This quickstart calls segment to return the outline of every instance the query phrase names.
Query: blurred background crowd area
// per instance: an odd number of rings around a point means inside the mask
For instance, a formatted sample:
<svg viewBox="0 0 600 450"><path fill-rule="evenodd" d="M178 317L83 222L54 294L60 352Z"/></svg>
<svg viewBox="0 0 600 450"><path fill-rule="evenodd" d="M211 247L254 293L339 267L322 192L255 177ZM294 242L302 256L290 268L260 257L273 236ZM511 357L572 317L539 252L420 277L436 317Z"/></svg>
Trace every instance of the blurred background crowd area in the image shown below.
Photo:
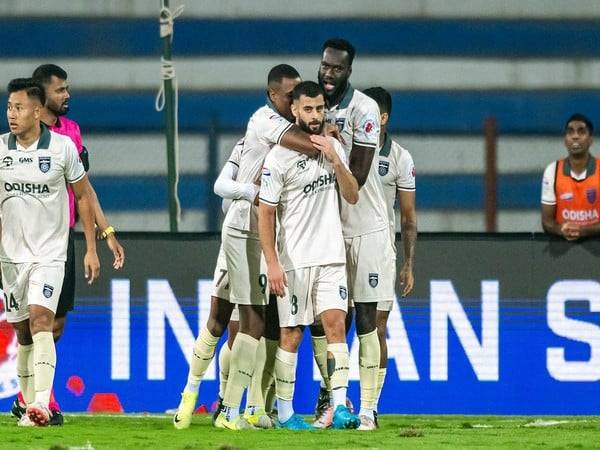
<svg viewBox="0 0 600 450"><path fill-rule="evenodd" d="M316 80L321 44L329 37L345 37L358 49L350 82L358 89L381 85L393 93L393 109L389 130L394 138L412 153L417 171L417 206L420 231L484 231L486 146L496 151L497 231L541 231L539 207L542 171L549 162L567 155L562 141L565 120L576 111L600 123L600 1L594 0L557 1L553 0L345 0L289 2L273 0L248 1L242 0L214 1L171 1L171 10L184 3L184 13L174 21L173 57L178 83L181 231L219 231L219 202L212 193L212 183L254 110L263 105L267 71L279 62L294 65L305 79ZM29 75L38 64L55 63L68 70L72 96L69 116L80 123L84 142L90 152L91 179L112 224L121 231L165 231L169 230L164 123L164 115L155 110L155 97L161 84L159 23L160 0L30 0L1 0L0 5L0 78L5 84L12 78ZM483 129L486 119L494 128ZM0 131L8 131L4 121Z"/></svg>

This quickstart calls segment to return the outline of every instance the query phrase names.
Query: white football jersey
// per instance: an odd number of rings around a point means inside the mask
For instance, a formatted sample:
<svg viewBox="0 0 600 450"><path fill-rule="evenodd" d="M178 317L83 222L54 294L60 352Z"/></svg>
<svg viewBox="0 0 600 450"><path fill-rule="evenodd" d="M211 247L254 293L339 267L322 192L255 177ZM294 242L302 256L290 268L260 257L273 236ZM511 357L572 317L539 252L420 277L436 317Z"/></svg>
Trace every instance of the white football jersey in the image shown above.
<svg viewBox="0 0 600 450"><path fill-rule="evenodd" d="M0 136L0 205L2 220L2 230L0 254L0 260L4 262L19 263L65 261L68 240L69 224L69 211L66 182L75 183L86 175L74 143L70 138L50 131L42 124L42 132L39 140L26 149L17 144L15 137L11 132Z"/></svg>
<svg viewBox="0 0 600 450"><path fill-rule="evenodd" d="M414 162L409 152L386 135L384 143L379 151L378 160L378 173L382 181L388 214L389 225L392 236L395 236L395 215L394 208L397 191L415 191L416 187Z"/></svg>
<svg viewBox="0 0 600 450"><path fill-rule="evenodd" d="M365 147L373 148L376 152L379 144L380 122L380 113L377 103L372 99L354 88L349 84L347 90L339 104L328 108L326 115L327 122L336 125L339 129L348 158L354 144ZM387 213L382 185L377 172L378 164L377 155L374 155L370 171L366 181L359 191L359 201L353 206L342 199L341 212L344 236L350 238L386 229L388 225Z"/></svg>
<svg viewBox="0 0 600 450"><path fill-rule="evenodd" d="M263 163L268 152L274 145L279 143L282 137L292 124L277 112L269 100L266 105L258 109L251 117L246 130L236 181L242 183L253 183L259 179ZM224 220L224 226L257 234L257 210L254 204L245 199L233 200Z"/></svg>
<svg viewBox="0 0 600 450"><path fill-rule="evenodd" d="M285 271L308 267L345 263L346 259L339 209L338 193L336 189L336 179L333 167L322 154L317 158L311 158L277 145L266 157L263 168L259 198L261 202L271 206L276 206L279 222L277 245L281 263ZM343 148L335 139L331 138L334 143L334 147L342 160L347 164Z"/></svg>

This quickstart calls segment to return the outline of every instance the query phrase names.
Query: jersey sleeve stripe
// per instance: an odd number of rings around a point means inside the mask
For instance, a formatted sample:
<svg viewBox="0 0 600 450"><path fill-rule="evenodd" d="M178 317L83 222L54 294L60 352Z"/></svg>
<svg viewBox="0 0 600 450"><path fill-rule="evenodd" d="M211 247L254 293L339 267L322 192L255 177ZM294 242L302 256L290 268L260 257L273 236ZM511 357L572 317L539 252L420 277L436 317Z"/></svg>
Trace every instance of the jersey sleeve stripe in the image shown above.
<svg viewBox="0 0 600 450"><path fill-rule="evenodd" d="M374 150L377 146L377 144L375 143L367 143L354 140L353 139L353 144L357 144L357 145L370 148L374 148Z"/></svg>
<svg viewBox="0 0 600 450"><path fill-rule="evenodd" d="M280 142L283 136L293 125L291 122L280 134L277 140L277 144L280 144Z"/></svg>
<svg viewBox="0 0 600 450"><path fill-rule="evenodd" d="M555 202L543 201L542 199L541 203L545 205L554 206L558 203Z"/></svg>
<svg viewBox="0 0 600 450"><path fill-rule="evenodd" d="M230 160L228 160L228 163L230 163L238 167L239 167L239 164L234 161Z"/></svg>
<svg viewBox="0 0 600 450"><path fill-rule="evenodd" d="M277 206L278 204L278 202L273 202L269 200L264 199L263 197L259 197L259 201L263 203L267 204L271 206Z"/></svg>
<svg viewBox="0 0 600 450"><path fill-rule="evenodd" d="M70 184L73 184L81 180L86 174L84 170L81 175L78 177L72 180L68 180L66 181Z"/></svg>
<svg viewBox="0 0 600 450"><path fill-rule="evenodd" d="M398 185L397 190L413 192L414 191L416 191L416 188L414 187L405 187L399 186Z"/></svg>

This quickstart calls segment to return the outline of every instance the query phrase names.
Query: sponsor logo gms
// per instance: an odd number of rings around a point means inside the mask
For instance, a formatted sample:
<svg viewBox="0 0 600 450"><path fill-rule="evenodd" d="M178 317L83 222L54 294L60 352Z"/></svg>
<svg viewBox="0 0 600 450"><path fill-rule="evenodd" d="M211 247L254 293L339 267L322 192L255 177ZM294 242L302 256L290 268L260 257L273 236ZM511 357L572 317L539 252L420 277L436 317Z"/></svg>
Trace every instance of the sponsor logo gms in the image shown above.
<svg viewBox="0 0 600 450"><path fill-rule="evenodd" d="M332 185L335 183L336 179L335 174L332 173L327 175L321 175L313 181L305 186L303 189L304 194L307 195L321 187Z"/></svg>
<svg viewBox="0 0 600 450"><path fill-rule="evenodd" d="M17 191L24 193L42 194L50 192L49 186L45 184L25 183L9 183L4 183L4 188L6 192Z"/></svg>
<svg viewBox="0 0 600 450"><path fill-rule="evenodd" d="M33 158L29 157L20 157L19 159L19 163L31 163L33 162Z"/></svg>
<svg viewBox="0 0 600 450"><path fill-rule="evenodd" d="M563 219L568 220L580 222L591 221L596 221L600 220L600 217L597 210L593 209L594 210L574 210L564 209L562 212Z"/></svg>

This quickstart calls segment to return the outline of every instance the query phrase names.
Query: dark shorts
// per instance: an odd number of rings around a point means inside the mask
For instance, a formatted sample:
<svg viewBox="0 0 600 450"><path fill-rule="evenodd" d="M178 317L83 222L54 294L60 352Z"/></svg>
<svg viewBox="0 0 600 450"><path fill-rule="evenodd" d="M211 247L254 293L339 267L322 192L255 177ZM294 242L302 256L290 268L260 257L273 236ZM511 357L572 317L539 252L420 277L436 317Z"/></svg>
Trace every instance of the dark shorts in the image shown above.
<svg viewBox="0 0 600 450"><path fill-rule="evenodd" d="M75 256L74 245L73 230L70 228L69 233L67 253L67 258L65 264L65 274L61 294L59 298L58 304L55 316L60 318L66 316L68 312L74 310L75 290Z"/></svg>

